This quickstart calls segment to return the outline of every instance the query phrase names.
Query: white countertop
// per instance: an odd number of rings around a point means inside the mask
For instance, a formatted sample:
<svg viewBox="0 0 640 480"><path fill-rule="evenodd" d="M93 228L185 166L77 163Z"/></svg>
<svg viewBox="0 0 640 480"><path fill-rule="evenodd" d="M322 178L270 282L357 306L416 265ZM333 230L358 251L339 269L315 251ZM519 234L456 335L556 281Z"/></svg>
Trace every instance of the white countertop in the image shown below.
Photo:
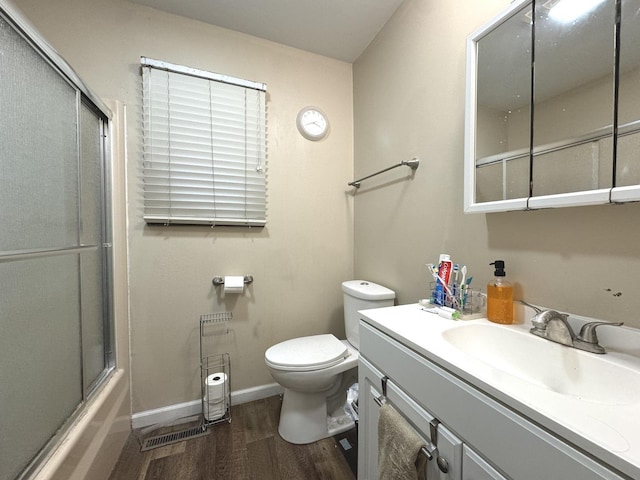
<svg viewBox="0 0 640 480"><path fill-rule="evenodd" d="M491 325L496 328L515 329L526 332L530 329L529 321L506 326L494 324L485 319L469 320L449 320L428 312L418 304L398 306L360 311L363 320L421 355L551 431L632 478L640 479L640 399L618 403L614 401L600 402L557 392L515 376L466 354L444 339L443 333L450 329L462 327L471 323ZM600 342L608 351L606 361L617 363L640 371L640 331L626 327L618 328L609 327L598 331ZM549 348L567 349L569 354L574 355L573 349L539 338L541 355ZM520 317L531 317L520 308ZM584 352L578 354L597 355ZM537 358L531 358L531 362L536 362ZM590 372L580 372L582 376Z"/></svg>

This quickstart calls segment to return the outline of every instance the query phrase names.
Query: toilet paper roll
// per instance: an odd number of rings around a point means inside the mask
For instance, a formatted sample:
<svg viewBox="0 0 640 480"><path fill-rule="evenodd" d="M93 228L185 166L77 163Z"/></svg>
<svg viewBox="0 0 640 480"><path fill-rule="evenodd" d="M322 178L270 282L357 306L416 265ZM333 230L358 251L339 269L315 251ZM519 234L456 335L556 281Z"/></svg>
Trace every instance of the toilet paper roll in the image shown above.
<svg viewBox="0 0 640 480"><path fill-rule="evenodd" d="M214 421L223 417L227 411L228 403L226 396L228 385L228 376L223 372L217 372L207 376L205 382L206 386L205 393L204 415L207 421Z"/></svg>
<svg viewBox="0 0 640 480"><path fill-rule="evenodd" d="M224 400L228 380L227 375L223 372L216 372L206 377L206 386L205 401L211 404L216 404Z"/></svg>
<svg viewBox="0 0 640 480"><path fill-rule="evenodd" d="M245 284L244 281L244 276L224 276L224 294L239 294L243 293Z"/></svg>
<svg viewBox="0 0 640 480"><path fill-rule="evenodd" d="M205 418L209 421L213 421L217 420L221 418L225 415L226 411L226 402L222 402L214 406L208 405L205 409Z"/></svg>

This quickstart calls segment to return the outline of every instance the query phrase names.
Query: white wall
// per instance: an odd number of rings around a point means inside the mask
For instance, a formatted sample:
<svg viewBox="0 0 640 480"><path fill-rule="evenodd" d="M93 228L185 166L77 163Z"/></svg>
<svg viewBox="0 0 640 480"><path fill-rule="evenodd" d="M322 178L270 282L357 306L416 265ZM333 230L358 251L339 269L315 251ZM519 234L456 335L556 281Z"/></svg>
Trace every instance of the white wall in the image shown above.
<svg viewBox="0 0 640 480"><path fill-rule="evenodd" d="M132 393L134 414L199 398L199 315L226 310L234 312L231 333L212 347L231 354L231 388L236 391L273 382L264 364L264 350L274 343L294 336L330 332L343 336L341 282L353 277L353 236L352 199L345 191L353 173L352 65L120 0L61 0L54 2L23 0L15 2L99 96L123 101L128 107L128 234L130 267ZM266 228L148 227L142 221L140 125L140 55L266 83L268 90L268 215ZM298 110L307 105L317 105L328 114L332 131L324 141L310 143L299 135L294 124ZM232 299L221 297L210 281L215 275L253 275L255 281L246 294Z"/></svg>
<svg viewBox="0 0 640 480"><path fill-rule="evenodd" d="M403 179L404 173L394 171L364 184L355 200L355 275L383 282L398 292L400 303L410 303L426 296L428 277L424 263L437 262L439 252L451 253L454 262L467 264L475 286L484 288L492 273L489 263L500 257L506 261L507 278L516 283L516 296L531 302L640 327L640 297L635 292L640 270L640 225L637 221L640 205L600 206L538 211L464 215L462 202L465 76L465 40L468 35L509 5L508 0L434 2L427 0L406 0L354 66L355 171L357 176L418 154L422 161L413 179Z"/></svg>

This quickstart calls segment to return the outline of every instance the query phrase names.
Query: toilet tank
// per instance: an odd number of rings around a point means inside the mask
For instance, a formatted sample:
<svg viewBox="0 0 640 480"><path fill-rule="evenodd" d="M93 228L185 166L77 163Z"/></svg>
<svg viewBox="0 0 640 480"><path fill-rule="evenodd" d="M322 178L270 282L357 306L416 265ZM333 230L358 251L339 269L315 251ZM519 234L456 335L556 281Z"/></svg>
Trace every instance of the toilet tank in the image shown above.
<svg viewBox="0 0 640 480"><path fill-rule="evenodd" d="M360 310L375 308L394 306L395 292L383 286L370 282L362 280L343 281L342 286L344 302L344 314L345 328L347 339L352 346L359 350L359 317L357 313Z"/></svg>

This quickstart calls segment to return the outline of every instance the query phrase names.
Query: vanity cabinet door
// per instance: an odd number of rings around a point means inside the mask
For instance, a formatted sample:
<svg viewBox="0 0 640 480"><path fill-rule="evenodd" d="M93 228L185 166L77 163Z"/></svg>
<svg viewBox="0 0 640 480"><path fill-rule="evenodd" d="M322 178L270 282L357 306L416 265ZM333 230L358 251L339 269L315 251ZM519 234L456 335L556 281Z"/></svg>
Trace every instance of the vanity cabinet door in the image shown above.
<svg viewBox="0 0 640 480"><path fill-rule="evenodd" d="M379 415L379 406L374 399L381 396L381 379L384 375L366 360L360 357L359 369L360 411L359 433L360 443L358 471L359 480L368 479L374 480L378 478L378 443L377 426ZM435 459L427 462L427 479L432 480L462 480L462 441L440 423L437 427L437 437L438 455L447 465L446 472L442 472ZM387 400L408 422L426 443L433 441L430 431L430 422L435 418L421 407L399 387L390 380L387 383Z"/></svg>
<svg viewBox="0 0 640 480"><path fill-rule="evenodd" d="M379 408L374 399L381 396L380 388L382 375L377 369L360 357L358 372L359 378L359 396L358 401L359 411L358 434L358 480L377 480L378 446L377 426L379 417Z"/></svg>
<svg viewBox="0 0 640 480"><path fill-rule="evenodd" d="M466 445L463 445L462 472L462 480L508 480L508 478L502 475Z"/></svg>

